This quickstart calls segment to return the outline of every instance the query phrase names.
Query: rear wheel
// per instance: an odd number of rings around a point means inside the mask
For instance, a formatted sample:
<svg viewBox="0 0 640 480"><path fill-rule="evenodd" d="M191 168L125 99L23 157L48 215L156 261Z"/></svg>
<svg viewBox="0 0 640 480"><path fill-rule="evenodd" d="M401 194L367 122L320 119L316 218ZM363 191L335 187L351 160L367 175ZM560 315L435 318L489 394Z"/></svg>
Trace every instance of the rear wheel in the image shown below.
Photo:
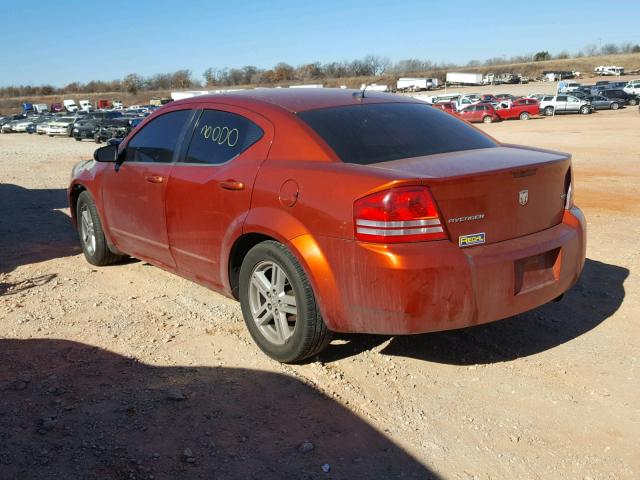
<svg viewBox="0 0 640 480"><path fill-rule="evenodd" d="M262 351L275 360L286 363L297 362L318 353L326 347L332 338L332 333L326 326L320 314L312 288L304 271L294 255L283 245L274 241L265 241L252 248L247 254L243 261L240 272L239 295L244 319L251 336Z"/></svg>
<svg viewBox="0 0 640 480"><path fill-rule="evenodd" d="M530 118L530 114L527 112L522 112L519 117L521 121L522 120L528 120Z"/></svg>
<svg viewBox="0 0 640 480"><path fill-rule="evenodd" d="M77 208L77 224L78 232L85 257L88 262L97 266L105 266L118 261L123 257L114 253L109 249L95 204L91 196L87 191L83 191L78 197Z"/></svg>
<svg viewBox="0 0 640 480"><path fill-rule="evenodd" d="M638 100L634 98L630 99L628 103L630 106L634 106L638 104Z"/></svg>
<svg viewBox="0 0 640 480"><path fill-rule="evenodd" d="M76 141L81 141L81 138L79 137L74 137Z"/></svg>
<svg viewBox="0 0 640 480"><path fill-rule="evenodd" d="M554 114L554 108L550 106L546 107L545 106L544 113L546 116L550 116Z"/></svg>
<svg viewBox="0 0 640 480"><path fill-rule="evenodd" d="M487 115L482 118L482 122L485 123L491 123L493 122L493 118L491 116Z"/></svg>

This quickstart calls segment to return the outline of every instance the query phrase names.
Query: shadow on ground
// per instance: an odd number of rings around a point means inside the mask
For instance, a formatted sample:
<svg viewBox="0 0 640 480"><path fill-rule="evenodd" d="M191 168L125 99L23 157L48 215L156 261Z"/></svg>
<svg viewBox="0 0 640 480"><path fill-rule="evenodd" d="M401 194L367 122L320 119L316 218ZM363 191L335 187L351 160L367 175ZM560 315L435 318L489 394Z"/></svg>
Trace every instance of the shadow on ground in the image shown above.
<svg viewBox="0 0 640 480"><path fill-rule="evenodd" d="M22 265L78 254L81 250L77 236L69 217L59 210L68 207L65 189L30 189L12 184L0 184L0 273L7 273Z"/></svg>
<svg viewBox="0 0 640 480"><path fill-rule="evenodd" d="M438 478L424 466L356 415L310 386L292 377L266 372L241 369L197 367L154 367L92 346L61 340L0 340L0 469L2 478L57 479L294 479L349 479ZM307 440L316 447L308 453L301 453L297 447ZM324 464L332 466L329 474L321 471Z"/></svg>
<svg viewBox="0 0 640 480"><path fill-rule="evenodd" d="M508 361L542 352L572 340L590 331L615 313L622 303L625 296L624 283L630 272L625 268L587 259L579 283L567 292L561 302L551 302L532 311L500 321L465 329L417 335L392 337L388 345L382 349L381 354L421 359L426 361L458 365L484 364ZM337 338L347 341L337 345L331 345L319 358L325 362L332 362L373 348L389 340L389 336L359 335L342 335Z"/></svg>

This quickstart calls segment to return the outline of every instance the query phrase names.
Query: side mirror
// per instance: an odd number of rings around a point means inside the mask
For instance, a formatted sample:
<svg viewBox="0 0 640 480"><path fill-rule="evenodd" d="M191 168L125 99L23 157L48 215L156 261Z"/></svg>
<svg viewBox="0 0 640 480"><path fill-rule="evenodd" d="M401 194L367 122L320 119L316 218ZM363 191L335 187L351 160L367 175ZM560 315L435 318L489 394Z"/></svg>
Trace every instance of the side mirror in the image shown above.
<svg viewBox="0 0 640 480"><path fill-rule="evenodd" d="M95 161L100 162L116 162L118 157L118 145L108 145L103 147L96 149L93 157Z"/></svg>

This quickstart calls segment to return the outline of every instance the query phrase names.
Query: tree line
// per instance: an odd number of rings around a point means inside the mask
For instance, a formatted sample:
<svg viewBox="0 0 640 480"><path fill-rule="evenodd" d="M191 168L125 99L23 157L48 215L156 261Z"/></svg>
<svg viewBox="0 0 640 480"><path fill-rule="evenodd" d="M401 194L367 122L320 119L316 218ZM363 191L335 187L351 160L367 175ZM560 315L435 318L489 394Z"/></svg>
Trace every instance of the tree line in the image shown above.
<svg viewBox="0 0 640 480"><path fill-rule="evenodd" d="M146 91L219 87L229 87L247 85L275 85L290 82L310 83L359 77L372 78L391 75L398 76L418 74L435 76L444 70L452 68L460 68L461 65L433 62L429 60L408 59L392 62L389 58L375 55L368 55L363 58L350 61L332 62L326 63L316 62L299 65L295 67L283 61L268 69L262 69L255 66L246 66L239 68L207 68L202 75L202 80L195 78L190 70L184 69L171 73L160 73L146 77L135 73L128 74L125 78L109 81L93 80L86 83L74 82L59 88L48 84L37 86L25 85L4 87L0 88L0 97L36 96L60 94L69 94L115 92L128 92L134 94L140 91ZM640 53L640 45L626 42L621 44L608 43L600 46L591 43L573 54L563 51L552 55L545 50L525 55L494 57L483 60L471 60L461 67L495 66L519 63L529 63L548 60L578 58L586 56L611 55L621 53Z"/></svg>

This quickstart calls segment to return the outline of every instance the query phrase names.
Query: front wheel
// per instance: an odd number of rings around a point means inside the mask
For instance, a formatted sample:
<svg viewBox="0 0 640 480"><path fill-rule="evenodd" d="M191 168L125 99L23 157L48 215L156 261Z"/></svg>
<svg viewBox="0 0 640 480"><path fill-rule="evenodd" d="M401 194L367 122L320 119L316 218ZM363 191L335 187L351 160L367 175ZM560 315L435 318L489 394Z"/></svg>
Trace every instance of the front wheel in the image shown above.
<svg viewBox="0 0 640 480"><path fill-rule="evenodd" d="M522 120L528 120L530 118L530 114L527 112L522 112L519 117L521 121Z"/></svg>
<svg viewBox="0 0 640 480"><path fill-rule="evenodd" d="M105 266L116 262L123 257L114 253L109 249L98 213L96 206L91 196L87 191L83 191L78 198L76 211L78 232L85 257L88 262L97 266Z"/></svg>
<svg viewBox="0 0 640 480"><path fill-rule="evenodd" d="M239 296L244 319L251 336L262 351L275 360L285 363L298 362L318 353L326 347L332 338L332 333L326 326L321 316L312 288L304 271L294 255L283 245L274 241L265 241L252 248L244 258L240 271Z"/></svg>
<svg viewBox="0 0 640 480"><path fill-rule="evenodd" d="M591 113L591 108L585 105L580 108L580 113L583 114L587 114Z"/></svg>
<svg viewBox="0 0 640 480"><path fill-rule="evenodd" d="M610 107L612 110L616 110L619 109L620 105L619 104L614 102L615 103L612 103Z"/></svg>
<svg viewBox="0 0 640 480"><path fill-rule="evenodd" d="M550 116L554 114L554 108L550 106L546 107L545 106L544 113L546 116Z"/></svg>

